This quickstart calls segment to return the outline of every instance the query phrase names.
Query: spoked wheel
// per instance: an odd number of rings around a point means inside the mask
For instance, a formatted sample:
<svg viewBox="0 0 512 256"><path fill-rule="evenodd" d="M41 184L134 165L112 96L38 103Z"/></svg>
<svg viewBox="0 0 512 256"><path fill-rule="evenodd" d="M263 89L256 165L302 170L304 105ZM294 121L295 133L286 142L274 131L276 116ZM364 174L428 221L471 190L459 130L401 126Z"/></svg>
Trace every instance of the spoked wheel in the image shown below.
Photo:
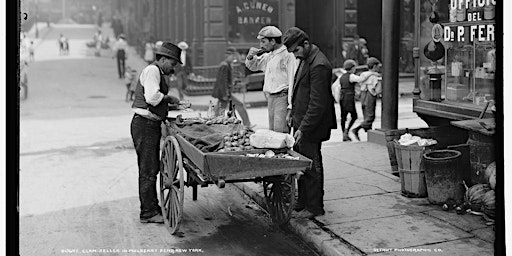
<svg viewBox="0 0 512 256"><path fill-rule="evenodd" d="M175 234L179 229L181 220L183 213L184 189L184 172L182 158L180 148L178 142L174 136L169 136L165 138L164 145L162 150L160 168L160 203L165 225L171 234Z"/></svg>
<svg viewBox="0 0 512 256"><path fill-rule="evenodd" d="M291 216L291 213L293 209L295 201L295 185L296 175L284 175L282 176L276 176L266 177L263 181L263 186L265 198L268 210L271 216L273 222L278 225L282 225L287 224Z"/></svg>

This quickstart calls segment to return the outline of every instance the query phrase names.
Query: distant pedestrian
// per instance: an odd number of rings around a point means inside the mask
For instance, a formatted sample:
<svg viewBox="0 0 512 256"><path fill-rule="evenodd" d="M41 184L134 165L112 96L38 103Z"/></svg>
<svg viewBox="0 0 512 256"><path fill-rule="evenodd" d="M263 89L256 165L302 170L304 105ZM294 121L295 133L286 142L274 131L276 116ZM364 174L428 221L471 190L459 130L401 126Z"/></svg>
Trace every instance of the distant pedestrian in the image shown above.
<svg viewBox="0 0 512 256"><path fill-rule="evenodd" d="M94 37L95 45L95 56L99 57L101 54L101 48L103 40L103 37L102 32L103 31L99 30L95 33Z"/></svg>
<svg viewBox="0 0 512 256"><path fill-rule="evenodd" d="M32 41L30 41L29 50L29 59L32 63L35 59L34 58L34 50L35 52L34 42Z"/></svg>
<svg viewBox="0 0 512 256"><path fill-rule="evenodd" d="M124 33L123 25L121 19L116 16L113 16L111 24L111 27L113 30L115 38L119 38L117 37L122 33Z"/></svg>
<svg viewBox="0 0 512 256"><path fill-rule="evenodd" d="M321 150L322 142L329 140L332 129L336 129L336 121L334 103L334 99L331 92L332 66L327 58L316 45L310 43L308 34L296 27L292 27L284 33L283 42L289 52L293 53L300 61L299 67L295 75L292 96L292 106L290 122L294 132L295 144L293 149L313 161L312 166L301 175L298 181L298 200L294 209L299 212L296 217L305 218L312 218L316 216L325 214L323 199L324 193L324 173Z"/></svg>
<svg viewBox="0 0 512 256"><path fill-rule="evenodd" d="M259 32L257 37L260 41L259 48L251 47L246 57L245 64L248 69L252 71L264 71L265 76L263 90L267 97L269 129L278 132L289 133L289 128L286 121L287 116L291 114L291 93L293 86L293 80L296 69L296 59L294 55L286 50L286 48L282 43L282 33L276 26L265 26ZM258 51L265 51L258 57Z"/></svg>
<svg viewBox="0 0 512 256"><path fill-rule="evenodd" d="M367 79L367 75L371 75L373 74L364 73L360 76L354 74L355 72L356 63L353 59L349 59L344 62L343 67L346 72L340 77L339 82L341 86L340 95L340 100L341 124L341 128L343 132L343 141L352 141L348 134L351 128L357 119L358 117L355 105L355 85L364 81ZM351 118L351 119L347 127L345 126L347 119L349 113Z"/></svg>
<svg viewBox="0 0 512 256"><path fill-rule="evenodd" d="M125 72L124 78L127 91L126 89L125 101L128 102L132 100L132 96L134 91L134 88L132 92L132 84L137 81L136 72L137 71L133 69L129 66L127 66Z"/></svg>
<svg viewBox="0 0 512 256"><path fill-rule="evenodd" d="M144 60L149 64L151 64L154 60L154 54L155 46L153 37L150 37L148 41L145 43L145 47Z"/></svg>
<svg viewBox="0 0 512 256"><path fill-rule="evenodd" d="M131 76L132 80L129 89L129 100L132 101L134 100L135 91L138 81L138 75L137 70L133 69L131 71Z"/></svg>
<svg viewBox="0 0 512 256"><path fill-rule="evenodd" d="M20 71L19 89L22 93L23 95L22 99L20 96L20 99L26 100L28 97L28 64L25 59L21 59L20 62Z"/></svg>
<svg viewBox="0 0 512 256"><path fill-rule="evenodd" d="M218 70L215 84L213 89L212 96L217 99L218 99L217 104L215 111L215 116L223 115L228 106L229 101L231 100L239 114L242 119L243 124L247 127L252 128L249 118L248 114L244 105L241 101L232 95L233 82L232 69L231 65L233 61L237 58L237 52L236 48L232 47L228 47L225 53L225 60L221 62Z"/></svg>
<svg viewBox="0 0 512 256"><path fill-rule="evenodd" d="M131 108L135 113L130 126L132 138L137 156L138 170L138 191L140 203L140 213L139 218L141 223L164 223L164 221L158 201L156 188L157 184L157 178L160 168L160 156L161 124L166 119L169 108L169 104L179 104L179 100L175 97L168 95L168 88L164 76L171 74L175 65L180 63L180 56L181 50L175 45L169 42L164 42L162 46L156 52L156 61L145 67L140 74L135 91L135 98ZM167 202L160 202L163 204Z"/></svg>
<svg viewBox="0 0 512 256"><path fill-rule="evenodd" d="M69 55L69 42L68 38L64 37L63 48L64 55Z"/></svg>
<svg viewBox="0 0 512 256"><path fill-rule="evenodd" d="M65 43L65 38L62 33L61 35L60 33L60 36L58 40L59 49L59 53L60 55L64 55L65 53L64 45Z"/></svg>
<svg viewBox="0 0 512 256"><path fill-rule="evenodd" d="M124 34L120 34L118 39L114 44L113 49L115 54L116 55L111 58L116 58L117 62L118 74L120 79L124 78L125 70L125 63L126 57L127 43L126 43Z"/></svg>
<svg viewBox="0 0 512 256"><path fill-rule="evenodd" d="M361 76L368 76L367 80L361 83L361 95L360 99L363 113L364 117L364 121L360 123L357 127L352 130L352 132L355 136L357 140L361 140L358 133L360 129L364 129L366 132L372 129L372 125L375 119L375 111L378 94L380 94L380 80L379 82L380 74L381 63L376 57L370 57L367 62L368 67L370 70L362 73Z"/></svg>
<svg viewBox="0 0 512 256"><path fill-rule="evenodd" d="M360 39L358 35L356 35L353 37L353 41L349 48L348 54L348 58L356 61L357 65L363 65L366 63L364 55L360 43L361 45Z"/></svg>
<svg viewBox="0 0 512 256"><path fill-rule="evenodd" d="M180 100L183 100L184 96L184 91L187 87L188 82L187 78L188 76L192 71L192 66L191 59L190 55L187 50L189 47L187 43L183 41L182 41L177 44L177 46L182 50L180 58L182 63L182 64L177 65L175 68L175 75L177 79L177 88Z"/></svg>

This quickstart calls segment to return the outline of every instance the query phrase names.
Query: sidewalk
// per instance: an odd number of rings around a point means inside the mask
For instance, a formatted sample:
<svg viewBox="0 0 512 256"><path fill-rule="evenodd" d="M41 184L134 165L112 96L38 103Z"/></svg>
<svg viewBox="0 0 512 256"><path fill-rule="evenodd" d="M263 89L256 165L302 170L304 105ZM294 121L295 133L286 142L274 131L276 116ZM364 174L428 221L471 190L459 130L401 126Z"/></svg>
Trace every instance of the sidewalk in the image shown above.
<svg viewBox="0 0 512 256"><path fill-rule="evenodd" d="M292 218L290 222L291 229L324 255L433 255L472 255L494 255L494 235L493 226L488 226L482 216L470 215L457 215L454 210L443 211L440 206L430 205L427 198L414 199L402 196L399 178L389 174L391 168L386 147L368 142L356 143L325 143L322 149L324 169L324 201L326 214L310 220ZM233 183L259 204L265 208L263 192L259 183ZM367 156L371 156L373 161L369 162Z"/></svg>

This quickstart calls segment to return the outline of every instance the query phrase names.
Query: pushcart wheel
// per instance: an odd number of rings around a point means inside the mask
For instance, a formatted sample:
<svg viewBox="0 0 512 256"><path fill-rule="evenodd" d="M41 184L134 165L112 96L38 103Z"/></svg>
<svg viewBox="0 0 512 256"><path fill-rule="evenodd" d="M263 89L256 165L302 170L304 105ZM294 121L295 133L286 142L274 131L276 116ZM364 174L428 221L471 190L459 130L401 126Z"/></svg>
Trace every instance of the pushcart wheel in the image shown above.
<svg viewBox="0 0 512 256"><path fill-rule="evenodd" d="M263 186L267 207L273 222L278 225L282 225L287 224L291 216L291 212L292 212L295 201L295 185L296 175L284 175L282 176L278 176L266 177L263 181Z"/></svg>
<svg viewBox="0 0 512 256"><path fill-rule="evenodd" d="M180 148L178 142L174 136L169 136L165 138L164 145L162 150L160 168L160 203L165 225L171 234L175 234L179 229L181 220L183 213L184 189L184 172L182 158Z"/></svg>

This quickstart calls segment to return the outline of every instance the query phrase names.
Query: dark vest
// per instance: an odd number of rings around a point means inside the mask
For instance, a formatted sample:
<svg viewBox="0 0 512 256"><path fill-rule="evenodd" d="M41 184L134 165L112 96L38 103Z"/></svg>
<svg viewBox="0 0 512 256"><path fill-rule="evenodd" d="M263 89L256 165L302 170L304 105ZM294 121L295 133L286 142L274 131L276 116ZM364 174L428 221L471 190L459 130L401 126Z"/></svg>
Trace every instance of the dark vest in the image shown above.
<svg viewBox="0 0 512 256"><path fill-rule="evenodd" d="M341 91L346 92L354 92L355 94L355 88L356 82L350 82L350 73L346 72L348 73L343 74L340 79Z"/></svg>
<svg viewBox="0 0 512 256"><path fill-rule="evenodd" d="M138 81L135 91L134 95L135 95L134 101L131 108L138 108L147 109L161 118L161 120L165 120L167 116L168 112L168 104L161 102L157 105L153 106L147 103L144 96L144 88L141 84L140 79L140 75ZM160 80L159 89L162 94L167 95L169 89L164 76L160 72ZM150 64L153 65L155 64Z"/></svg>

